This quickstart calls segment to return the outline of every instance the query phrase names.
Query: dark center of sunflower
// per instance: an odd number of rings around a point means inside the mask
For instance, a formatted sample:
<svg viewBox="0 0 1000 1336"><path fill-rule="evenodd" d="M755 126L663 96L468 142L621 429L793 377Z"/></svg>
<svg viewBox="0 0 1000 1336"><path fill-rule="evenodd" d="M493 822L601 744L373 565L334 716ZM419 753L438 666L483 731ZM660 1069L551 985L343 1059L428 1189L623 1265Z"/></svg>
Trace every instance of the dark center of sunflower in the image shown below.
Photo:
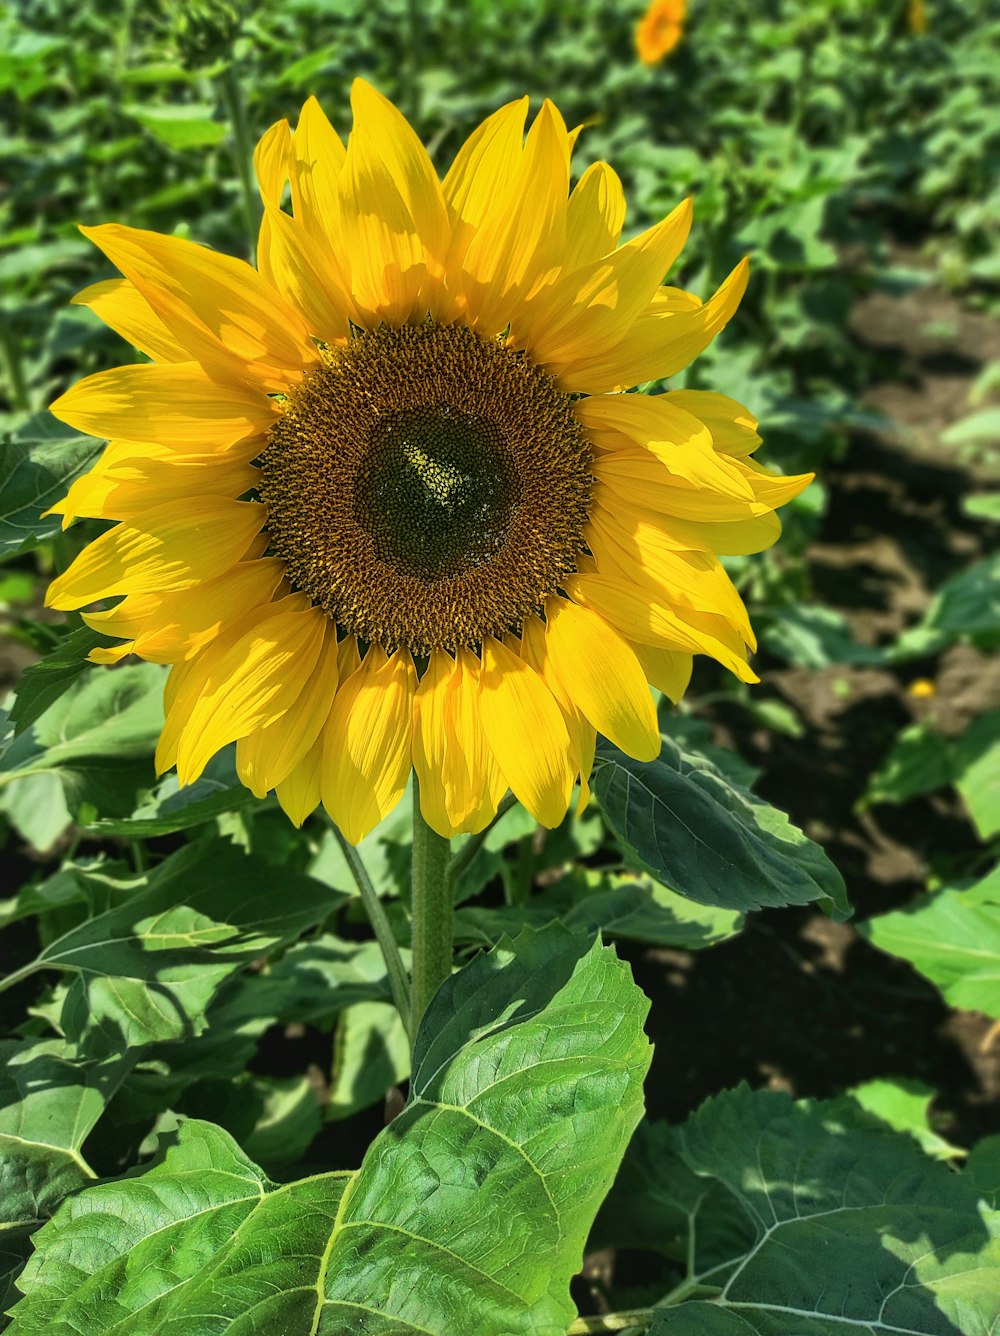
<svg viewBox="0 0 1000 1336"><path fill-rule="evenodd" d="M510 512L519 494L517 474L495 423L481 416L460 412L447 405L420 407L387 416L373 430L369 454L359 470L355 491L357 521L372 534L374 549L381 561L432 581L451 576L489 561L504 544Z"/></svg>
<svg viewBox="0 0 1000 1336"><path fill-rule="evenodd" d="M592 484L590 446L556 380L497 339L483 339L466 326L426 324L382 328L354 335L346 346L324 351L324 362L290 393L261 458L261 494L268 507L271 550L285 561L287 577L348 632L391 650L402 644L419 656L441 647L476 646L487 636L519 629L524 617L539 610L581 553Z"/></svg>

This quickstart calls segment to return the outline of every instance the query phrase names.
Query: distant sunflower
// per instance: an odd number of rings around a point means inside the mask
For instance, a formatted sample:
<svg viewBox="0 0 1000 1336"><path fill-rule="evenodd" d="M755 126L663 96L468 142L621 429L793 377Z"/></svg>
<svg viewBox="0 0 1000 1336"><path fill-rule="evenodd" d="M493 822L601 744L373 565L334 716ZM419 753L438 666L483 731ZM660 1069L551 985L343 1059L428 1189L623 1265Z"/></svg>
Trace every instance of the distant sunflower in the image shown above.
<svg viewBox="0 0 1000 1336"><path fill-rule="evenodd" d="M760 551L780 533L774 509L800 491L811 477L778 478L752 462L756 420L719 393L620 394L623 388L677 372L706 347L736 309L747 280L742 262L708 302L660 282L684 244L692 213L686 201L658 225L618 248L625 207L620 180L606 163L592 164L569 192L572 133L547 101L524 138L527 98L503 107L471 134L442 183L404 116L360 80L351 92L355 123L346 148L313 98L305 104L294 135L284 120L265 133L254 158L265 208L257 268L183 240L111 224L84 230L125 276L93 285L77 298L153 361L90 375L60 398L52 411L78 430L110 438L104 456L54 511L121 521L90 544L49 588L48 605L65 610L124 595L116 606L84 614L88 625L125 642L90 657L111 663L128 654L171 665L157 766L192 784L214 754L234 740L240 779L259 796L271 790L296 824L322 803L350 841L360 840L398 801L415 767L424 817L439 834L482 830L509 788L545 826L561 821L578 778L585 795L598 731L638 759L658 755L658 724L648 682L679 700L696 652L710 655L750 682L748 615L715 554Z"/></svg>
<svg viewBox="0 0 1000 1336"><path fill-rule="evenodd" d="M677 46L683 35L683 27L686 15L686 0L652 0L646 12L636 27L636 50L641 62L654 66Z"/></svg>

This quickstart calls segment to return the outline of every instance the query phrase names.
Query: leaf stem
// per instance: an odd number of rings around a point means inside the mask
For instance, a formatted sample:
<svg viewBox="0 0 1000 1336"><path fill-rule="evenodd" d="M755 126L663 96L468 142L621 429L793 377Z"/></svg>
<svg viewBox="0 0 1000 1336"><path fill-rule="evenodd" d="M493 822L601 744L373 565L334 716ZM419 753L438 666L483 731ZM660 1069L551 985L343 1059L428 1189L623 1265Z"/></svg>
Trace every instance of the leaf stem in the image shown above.
<svg viewBox="0 0 1000 1336"><path fill-rule="evenodd" d="M234 155L241 185L249 258L254 263L261 216L261 207L254 184L253 157L253 145L251 141L242 91L231 62L218 77L218 88L230 122L234 143Z"/></svg>
<svg viewBox="0 0 1000 1336"><path fill-rule="evenodd" d="M645 1329L651 1322L654 1314L652 1309L639 1309L597 1316L577 1318L567 1330L567 1336L588 1336L592 1333L596 1334L627 1331L634 1328Z"/></svg>
<svg viewBox="0 0 1000 1336"><path fill-rule="evenodd" d="M496 815L490 823L479 833L470 837L453 858L449 867L449 877L453 885L457 885L460 878L469 867L483 845L489 834L507 812L516 804L517 798L509 792L500 802Z"/></svg>
<svg viewBox="0 0 1000 1336"><path fill-rule="evenodd" d="M28 964L0 978L0 993L14 987L37 971L40 967L39 961L35 960Z"/></svg>
<svg viewBox="0 0 1000 1336"><path fill-rule="evenodd" d="M412 805L412 831L411 898L413 965L412 1022L411 1041L415 1038L419 1023L428 1004L438 988L451 974L453 953L453 879L450 856L450 841L431 829L421 813L418 781L414 773Z"/></svg>
<svg viewBox="0 0 1000 1336"><path fill-rule="evenodd" d="M408 1033L411 1027L411 1007L409 982L391 926L366 868L355 847L348 842L334 822L333 830L357 887L380 949L386 968L394 1003Z"/></svg>

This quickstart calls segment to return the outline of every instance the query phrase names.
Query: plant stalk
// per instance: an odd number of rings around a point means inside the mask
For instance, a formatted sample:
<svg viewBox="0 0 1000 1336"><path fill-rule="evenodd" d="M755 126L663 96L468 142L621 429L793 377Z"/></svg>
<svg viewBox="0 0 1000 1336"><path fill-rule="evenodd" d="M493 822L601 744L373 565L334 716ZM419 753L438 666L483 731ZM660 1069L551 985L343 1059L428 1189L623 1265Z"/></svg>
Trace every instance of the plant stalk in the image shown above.
<svg viewBox="0 0 1000 1336"><path fill-rule="evenodd" d="M453 878L450 874L450 841L433 831L423 817L420 808L419 785L413 774L411 894L413 965L411 1042L415 1039L419 1023L434 993L451 974L453 949Z"/></svg>
<svg viewBox="0 0 1000 1336"><path fill-rule="evenodd" d="M262 209L255 186L253 163L253 144L250 136L245 105L239 81L234 72L232 64L228 64L218 78L218 86L230 123L234 144L234 154L241 185L249 259L253 263L255 259Z"/></svg>
<svg viewBox="0 0 1000 1336"><path fill-rule="evenodd" d="M409 982L392 929L363 861L355 848L348 842L334 822L333 830L354 879L383 957L394 1002L408 1035L411 1031L411 1006Z"/></svg>
<svg viewBox="0 0 1000 1336"><path fill-rule="evenodd" d="M512 793L507 793L500 803L496 815L482 831L470 837L455 855L450 864L449 877L454 887L470 865L483 845L490 832L500 820L518 801Z"/></svg>

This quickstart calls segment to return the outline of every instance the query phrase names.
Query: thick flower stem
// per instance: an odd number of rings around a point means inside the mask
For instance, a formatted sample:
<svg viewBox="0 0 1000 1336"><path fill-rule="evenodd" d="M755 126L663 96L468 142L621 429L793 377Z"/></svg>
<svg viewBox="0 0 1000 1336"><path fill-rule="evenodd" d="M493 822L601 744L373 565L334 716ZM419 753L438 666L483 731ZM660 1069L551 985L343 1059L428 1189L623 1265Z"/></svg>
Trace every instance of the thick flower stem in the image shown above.
<svg viewBox="0 0 1000 1336"><path fill-rule="evenodd" d="M451 974L453 943L453 880L449 873L450 841L432 830L421 814L418 782L413 778L411 897L413 963L411 1040L415 1039L420 1020L434 993Z"/></svg>
<svg viewBox="0 0 1000 1336"><path fill-rule="evenodd" d="M411 1005L409 981L389 922L366 868L358 852L344 837L336 824L332 823L335 836L354 879L383 957L395 1006L409 1034L411 1025Z"/></svg>

